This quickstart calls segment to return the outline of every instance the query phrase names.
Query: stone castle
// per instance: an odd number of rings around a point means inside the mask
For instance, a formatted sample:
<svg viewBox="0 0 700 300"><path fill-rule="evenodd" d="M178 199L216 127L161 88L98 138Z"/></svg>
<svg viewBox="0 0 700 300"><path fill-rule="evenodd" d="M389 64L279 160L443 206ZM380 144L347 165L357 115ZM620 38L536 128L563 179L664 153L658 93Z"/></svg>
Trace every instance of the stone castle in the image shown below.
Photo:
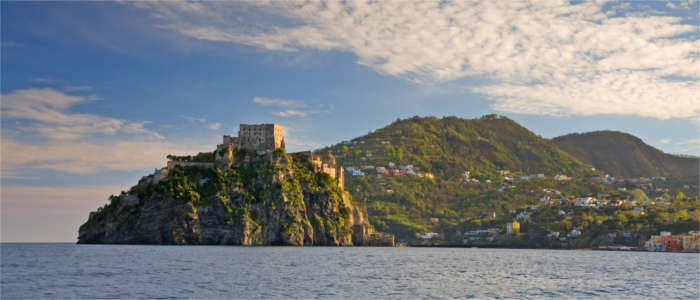
<svg viewBox="0 0 700 300"><path fill-rule="evenodd" d="M283 126L276 124L260 124L254 125L244 124L240 124L237 138L224 134L222 143L217 145L216 149L213 153L214 158L214 162L204 161L194 161L178 159L177 157L169 156L169 160L166 167L161 169L157 169L153 175L153 181L156 183L161 179L166 177L171 169L177 166L189 166L212 167L224 169L228 169L235 160L235 154L238 149L244 149L260 155L275 151L277 149L285 149L285 144L283 134ZM313 154L310 150L302 152L292 153L293 156L308 158L314 166L314 172L323 172L338 180L339 186L344 188L344 169L338 165L334 156L330 154L322 155Z"/></svg>
<svg viewBox="0 0 700 300"><path fill-rule="evenodd" d="M223 140L222 144L218 144L215 153L215 161L217 165L223 165L230 164L233 160L233 155L237 149L244 149L262 154L273 151L278 148L285 149L283 133L283 126L276 124L262 124L256 125L240 124L239 128L238 137L234 137L227 135L223 136Z"/></svg>
<svg viewBox="0 0 700 300"><path fill-rule="evenodd" d="M285 148L283 133L283 126L276 124L261 124L257 125L241 124L238 133L238 137L232 137L227 135L223 137L223 143L217 146L217 150L222 149L231 145L240 148L258 152L273 151L278 148Z"/></svg>

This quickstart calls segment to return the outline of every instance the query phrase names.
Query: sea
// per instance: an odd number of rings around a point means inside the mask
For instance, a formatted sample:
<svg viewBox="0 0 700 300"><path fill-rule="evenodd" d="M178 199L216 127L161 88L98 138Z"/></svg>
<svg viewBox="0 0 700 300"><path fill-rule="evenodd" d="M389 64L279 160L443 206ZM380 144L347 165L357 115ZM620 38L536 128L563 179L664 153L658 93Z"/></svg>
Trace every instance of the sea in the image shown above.
<svg viewBox="0 0 700 300"><path fill-rule="evenodd" d="M2 243L1 248L1 299L108 298L284 299L299 299L336 298L348 299L477 298L613 298L700 299L700 254L676 253L514 249L443 248L301 247L181 246L107 245L80 245L65 243Z"/></svg>

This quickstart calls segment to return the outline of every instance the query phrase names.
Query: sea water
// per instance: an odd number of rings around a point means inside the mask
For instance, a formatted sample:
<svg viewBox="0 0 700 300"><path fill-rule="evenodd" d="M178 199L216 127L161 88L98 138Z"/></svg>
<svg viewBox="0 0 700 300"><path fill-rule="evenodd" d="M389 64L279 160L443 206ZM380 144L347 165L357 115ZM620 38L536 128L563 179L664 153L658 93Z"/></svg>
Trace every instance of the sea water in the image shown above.
<svg viewBox="0 0 700 300"><path fill-rule="evenodd" d="M35 244L6 244L1 244L1 299L28 298L295 298L345 298L362 299L385 298L582 298L593 297L616 298L700 298L700 254L671 253L452 248L292 247L178 246Z"/></svg>

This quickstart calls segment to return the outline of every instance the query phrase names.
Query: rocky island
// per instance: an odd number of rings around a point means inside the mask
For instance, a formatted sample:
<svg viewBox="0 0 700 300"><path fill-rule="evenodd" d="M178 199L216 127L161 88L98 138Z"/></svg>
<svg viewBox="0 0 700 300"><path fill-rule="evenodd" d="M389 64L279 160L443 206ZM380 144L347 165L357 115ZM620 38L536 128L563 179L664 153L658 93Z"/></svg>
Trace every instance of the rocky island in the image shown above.
<svg viewBox="0 0 700 300"><path fill-rule="evenodd" d="M286 153L281 126L276 124L240 125L238 137L225 136L215 151L191 156L168 156L168 165L141 179L138 184L116 196L111 196L109 203L90 214L87 222L79 228L78 244L122 244L279 245L328 245L339 246L362 245L394 245L393 236L374 232L365 211L344 189L344 172L332 155L316 155L310 152Z"/></svg>

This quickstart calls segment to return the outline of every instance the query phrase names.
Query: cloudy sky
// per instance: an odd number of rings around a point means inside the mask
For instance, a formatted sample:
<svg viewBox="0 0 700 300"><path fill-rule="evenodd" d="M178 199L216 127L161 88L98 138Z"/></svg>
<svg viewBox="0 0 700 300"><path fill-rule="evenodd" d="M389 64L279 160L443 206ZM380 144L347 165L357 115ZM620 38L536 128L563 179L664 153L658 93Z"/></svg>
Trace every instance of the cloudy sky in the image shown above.
<svg viewBox="0 0 700 300"><path fill-rule="evenodd" d="M67 3L1 2L2 132L1 142L2 176L2 241L76 241L77 229L90 212L106 202L107 197L131 186L143 175L165 164L165 155L211 150L224 134L235 134L239 123L283 123L288 147L291 151L317 148L361 135L404 117L433 115L472 118L491 113L505 114L543 137L605 129L625 131L668 153L700 155L700 89L697 84L700 71L699 5L697 1L598 1L592 2L547 0L522 3L515 1L452 2L400 1L330 3L274 2L71 2Z"/></svg>

